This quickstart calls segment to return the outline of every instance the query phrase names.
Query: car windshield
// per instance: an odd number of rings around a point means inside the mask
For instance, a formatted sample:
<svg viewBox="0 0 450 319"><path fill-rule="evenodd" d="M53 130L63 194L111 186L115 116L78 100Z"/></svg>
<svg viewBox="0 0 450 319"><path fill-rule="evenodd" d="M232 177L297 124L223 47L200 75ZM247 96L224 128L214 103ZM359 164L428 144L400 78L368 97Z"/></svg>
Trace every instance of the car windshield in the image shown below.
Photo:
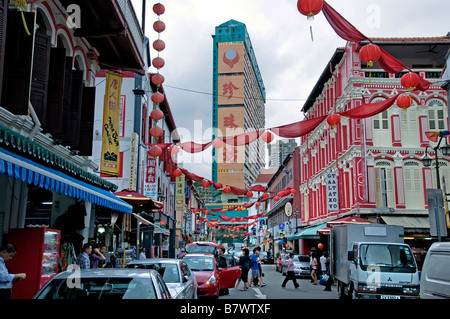
<svg viewBox="0 0 450 319"><path fill-rule="evenodd" d="M186 246L186 252L189 253L206 253L215 254L217 248L216 247L216 246L205 244L201 244L197 243L195 244Z"/></svg>
<svg viewBox="0 0 450 319"><path fill-rule="evenodd" d="M125 267L128 268L151 269L157 270L159 274L163 277L163 280L167 283L178 283L180 282L180 278L178 269L177 264L171 263L132 263L134 264L129 264Z"/></svg>
<svg viewBox="0 0 450 319"><path fill-rule="evenodd" d="M310 262L310 258L309 256L301 255L294 255L293 260L295 261L304 262L308 262L308 263Z"/></svg>
<svg viewBox="0 0 450 319"><path fill-rule="evenodd" d="M383 244L362 244L360 247L360 260L361 266L364 270L368 267L380 267L380 271L415 272L416 266L412 252L408 246Z"/></svg>
<svg viewBox="0 0 450 319"><path fill-rule="evenodd" d="M156 299L157 297L154 287L150 278L110 278L101 277L97 278L84 278L72 280L68 279L54 279L49 284L37 297L37 299L125 299Z"/></svg>
<svg viewBox="0 0 450 319"><path fill-rule="evenodd" d="M192 256L186 255L183 259L187 264L192 271L213 271L214 267L213 258L209 256Z"/></svg>

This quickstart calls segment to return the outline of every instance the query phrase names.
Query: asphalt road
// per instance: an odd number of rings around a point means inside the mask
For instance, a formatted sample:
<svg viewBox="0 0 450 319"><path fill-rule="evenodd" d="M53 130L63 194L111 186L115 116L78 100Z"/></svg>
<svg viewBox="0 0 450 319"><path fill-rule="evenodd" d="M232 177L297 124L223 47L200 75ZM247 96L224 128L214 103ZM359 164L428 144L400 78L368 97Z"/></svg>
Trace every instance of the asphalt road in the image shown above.
<svg viewBox="0 0 450 319"><path fill-rule="evenodd" d="M220 296L219 299L316 299L338 299L336 290L336 286L332 286L332 292L324 291L324 286L319 285L312 285L310 277L297 277L296 279L300 286L296 290L291 280L287 283L285 288L282 288L281 285L285 277L279 272L275 272L275 265L263 265L262 267L264 275L263 280L267 285L263 287L251 287L245 291L240 290L243 286L242 281L237 288L229 289L229 294L227 295Z"/></svg>

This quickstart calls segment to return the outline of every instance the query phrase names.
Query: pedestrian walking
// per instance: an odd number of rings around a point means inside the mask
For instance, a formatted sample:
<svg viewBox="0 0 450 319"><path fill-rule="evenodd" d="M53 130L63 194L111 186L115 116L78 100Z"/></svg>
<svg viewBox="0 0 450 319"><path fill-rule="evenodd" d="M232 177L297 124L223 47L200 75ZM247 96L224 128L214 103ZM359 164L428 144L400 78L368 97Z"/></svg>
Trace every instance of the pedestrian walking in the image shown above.
<svg viewBox="0 0 450 319"><path fill-rule="evenodd" d="M89 256L90 265L90 269L97 269L100 260L104 260L106 259L105 257L100 251L99 247L96 245L95 245L91 252L91 253Z"/></svg>
<svg viewBox="0 0 450 319"><path fill-rule="evenodd" d="M326 274L327 268L325 262L326 264L326 260L325 253L319 258L320 268L320 275Z"/></svg>
<svg viewBox="0 0 450 319"><path fill-rule="evenodd" d="M251 267L252 273L252 280L254 285L257 286L258 286L259 277L261 276L258 264L259 258L259 251L256 249L254 249L254 252L251 258L252 263Z"/></svg>
<svg viewBox="0 0 450 319"><path fill-rule="evenodd" d="M295 287L296 288L300 287L296 280L294 269L293 258L294 254L290 252L289 257L289 258L287 262L287 274L281 286L281 287L285 288L288 281L291 280L292 280Z"/></svg>
<svg viewBox="0 0 450 319"><path fill-rule="evenodd" d="M258 257L258 266L260 274L258 281L261 287L267 286L266 285L263 280L264 274L262 271L262 262L260 257ZM261 247L259 246L255 248L259 252L258 256L259 256L261 251Z"/></svg>
<svg viewBox="0 0 450 319"><path fill-rule="evenodd" d="M92 252L92 245L88 243L86 243L83 245L82 252L78 255L77 260L77 264L80 268L81 269L89 269L90 267L90 260L89 256Z"/></svg>
<svg viewBox="0 0 450 319"><path fill-rule="evenodd" d="M249 252L247 248L245 248L244 250L243 248L243 253L240 257L239 261L239 265L241 269L241 279L244 284L244 287L240 290L243 291L247 290L249 286L249 282L248 275L251 265L251 261L249 257Z"/></svg>
<svg viewBox="0 0 450 319"><path fill-rule="evenodd" d="M329 257L328 252L325 252L324 254L325 260L325 264L326 268L325 273L326 274L328 275L328 279L325 285L325 287L324 291L333 291L331 290L331 286L333 283L333 278L332 280L331 275L330 266L331 266Z"/></svg>
<svg viewBox="0 0 450 319"><path fill-rule="evenodd" d="M7 261L11 260L17 251L15 246L11 244L8 244L4 247L0 247L0 299L10 299L13 287L13 283L26 278L26 274L24 273L13 274L9 274L6 264Z"/></svg>
<svg viewBox="0 0 450 319"><path fill-rule="evenodd" d="M311 275L313 283L313 285L317 285L318 283L317 273L318 269L318 263L315 252L311 252Z"/></svg>

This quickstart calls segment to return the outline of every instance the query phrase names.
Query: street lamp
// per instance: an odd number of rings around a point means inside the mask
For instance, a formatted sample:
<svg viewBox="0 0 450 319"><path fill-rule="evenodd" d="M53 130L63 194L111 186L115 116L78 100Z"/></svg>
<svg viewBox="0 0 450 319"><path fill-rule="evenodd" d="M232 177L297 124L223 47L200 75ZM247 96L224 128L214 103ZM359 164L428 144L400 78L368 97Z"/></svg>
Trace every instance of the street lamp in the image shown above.
<svg viewBox="0 0 450 319"><path fill-rule="evenodd" d="M445 136L441 135L439 140L436 146L432 147L429 145L426 146L425 153L424 157L422 159L423 165L426 167L430 167L432 164L432 158L429 156L428 151L428 147L433 148L435 153L435 165L436 169L437 187L439 189L441 188L439 171L438 150L442 150L441 151L444 156L449 156L450 154L450 146L446 140L444 146L440 147L442 140Z"/></svg>

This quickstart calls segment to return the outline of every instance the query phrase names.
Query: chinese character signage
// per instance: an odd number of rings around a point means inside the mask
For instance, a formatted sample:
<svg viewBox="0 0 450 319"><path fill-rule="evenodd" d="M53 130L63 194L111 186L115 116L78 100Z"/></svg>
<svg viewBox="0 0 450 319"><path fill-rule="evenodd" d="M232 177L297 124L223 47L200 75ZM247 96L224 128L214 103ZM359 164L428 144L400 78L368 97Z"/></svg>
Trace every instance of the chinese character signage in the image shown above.
<svg viewBox="0 0 450 319"><path fill-rule="evenodd" d="M182 175L176 178L176 184L175 193L176 191L175 198L175 210L178 211L184 211L185 205L185 191L184 193L185 187L185 177L186 176Z"/></svg>
<svg viewBox="0 0 450 319"><path fill-rule="evenodd" d="M149 197L155 200L157 200L157 159L152 156L147 151L146 164L146 168L144 184L143 195L147 197Z"/></svg>
<svg viewBox="0 0 450 319"><path fill-rule="evenodd" d="M121 92L122 76L111 72L107 72L104 105L104 114L102 136L102 143L101 164L100 171L102 173L114 176L118 176L120 167L120 158L119 154L120 150L119 136L120 124L120 110Z"/></svg>
<svg viewBox="0 0 450 319"><path fill-rule="evenodd" d="M327 199L327 203L328 211L336 211L339 209L338 200L338 189L337 176L335 172L331 172L326 174L326 181Z"/></svg>

